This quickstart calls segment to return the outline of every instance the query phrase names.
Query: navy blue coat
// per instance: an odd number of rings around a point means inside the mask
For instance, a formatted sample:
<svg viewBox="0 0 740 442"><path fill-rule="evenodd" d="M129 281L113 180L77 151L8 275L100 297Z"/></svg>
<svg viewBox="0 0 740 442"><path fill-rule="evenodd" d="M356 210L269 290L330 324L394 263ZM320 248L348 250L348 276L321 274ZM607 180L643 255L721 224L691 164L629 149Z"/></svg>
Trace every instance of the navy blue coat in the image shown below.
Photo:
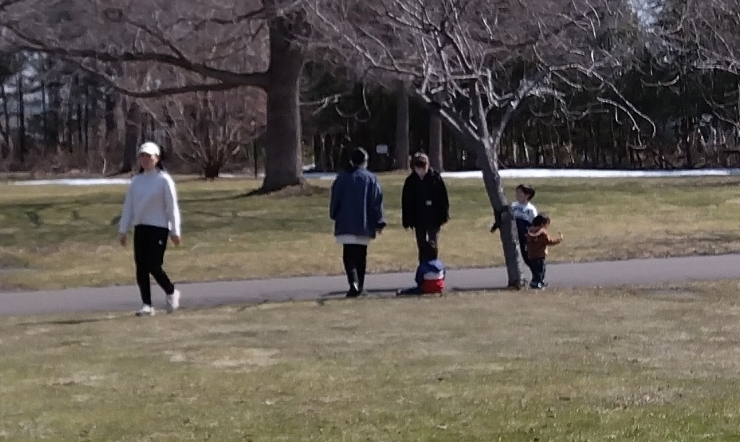
<svg viewBox="0 0 740 442"><path fill-rule="evenodd" d="M372 238L376 238L376 232L383 229L386 225L384 214L382 190L375 174L363 167L359 167L339 173L332 185L329 212L330 218L335 222L334 235L353 235Z"/></svg>

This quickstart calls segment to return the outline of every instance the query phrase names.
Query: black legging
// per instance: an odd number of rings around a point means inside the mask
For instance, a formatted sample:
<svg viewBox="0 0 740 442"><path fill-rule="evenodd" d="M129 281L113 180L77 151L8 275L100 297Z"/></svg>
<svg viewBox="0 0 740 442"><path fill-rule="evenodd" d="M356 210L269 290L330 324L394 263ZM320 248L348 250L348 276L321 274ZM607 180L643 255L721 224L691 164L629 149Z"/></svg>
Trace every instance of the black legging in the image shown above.
<svg viewBox="0 0 740 442"><path fill-rule="evenodd" d="M367 262L367 246L355 244L345 244L343 247L343 262L349 285L351 292L356 293L362 292L364 288L364 284Z"/></svg>
<svg viewBox="0 0 740 442"><path fill-rule="evenodd" d="M149 274L151 274L167 295L174 293L174 286L165 272L162 267L165 252L169 235L169 230L165 228L145 225L136 225L134 231L134 256L136 267L136 277L143 303L151 306L151 291Z"/></svg>

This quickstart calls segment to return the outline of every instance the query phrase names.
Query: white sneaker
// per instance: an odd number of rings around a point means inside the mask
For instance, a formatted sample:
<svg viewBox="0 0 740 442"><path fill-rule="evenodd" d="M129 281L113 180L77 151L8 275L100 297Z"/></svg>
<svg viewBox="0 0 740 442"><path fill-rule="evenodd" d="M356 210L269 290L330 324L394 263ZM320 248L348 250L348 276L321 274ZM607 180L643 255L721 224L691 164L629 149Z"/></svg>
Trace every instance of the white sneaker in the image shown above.
<svg viewBox="0 0 740 442"><path fill-rule="evenodd" d="M172 313L179 308L180 291L176 289L172 295L166 295L167 311L168 313Z"/></svg>
<svg viewBox="0 0 740 442"><path fill-rule="evenodd" d="M155 313L154 308L148 305L144 304L139 311L136 312L136 316L153 316Z"/></svg>

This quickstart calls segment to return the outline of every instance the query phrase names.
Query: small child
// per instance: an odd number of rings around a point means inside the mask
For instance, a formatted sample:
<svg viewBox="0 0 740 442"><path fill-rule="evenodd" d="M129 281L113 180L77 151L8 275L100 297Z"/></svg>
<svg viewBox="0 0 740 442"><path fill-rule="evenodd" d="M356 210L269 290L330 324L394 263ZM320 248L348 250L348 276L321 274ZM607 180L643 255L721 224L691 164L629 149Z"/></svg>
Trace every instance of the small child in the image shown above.
<svg viewBox="0 0 740 442"><path fill-rule="evenodd" d="M547 230L550 224L550 218L544 214L540 214L533 219L532 226L528 229L527 242L527 251L529 255L530 266L533 274L533 278L530 284L531 288L540 290L545 288L548 284L545 282L546 264L546 257L548 253L548 246L560 244L563 240L563 235L559 233L559 238L554 239L550 237Z"/></svg>
<svg viewBox="0 0 740 442"><path fill-rule="evenodd" d="M415 277L416 286L411 288L397 291L397 295L414 295L440 293L444 291L445 275L445 267L441 260L438 259L438 249L435 241L427 241L422 244L420 249L422 260L417 269Z"/></svg>
<svg viewBox="0 0 740 442"><path fill-rule="evenodd" d="M534 271L531 266L527 250L527 233L533 221L538 214L536 207L530 202L535 195L535 190L530 184L521 184L516 187L516 201L511 204L512 209L517 227L518 237L521 255L524 262L532 271L534 276ZM491 233L495 232L500 227L495 221L491 229Z"/></svg>

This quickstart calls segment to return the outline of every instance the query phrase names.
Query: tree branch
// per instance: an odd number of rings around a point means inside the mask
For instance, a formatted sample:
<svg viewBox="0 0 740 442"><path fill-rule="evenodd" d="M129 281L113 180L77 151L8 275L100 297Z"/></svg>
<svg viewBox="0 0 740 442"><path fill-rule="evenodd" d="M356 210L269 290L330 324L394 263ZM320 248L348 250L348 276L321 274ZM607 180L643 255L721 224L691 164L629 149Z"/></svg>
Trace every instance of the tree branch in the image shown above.
<svg viewBox="0 0 740 442"><path fill-rule="evenodd" d="M87 58L108 63L128 63L151 62L174 66L186 70L226 83L267 88L269 79L268 75L264 72L252 73L242 73L213 68L202 63L194 62L186 58L157 52L144 51L140 52L124 51L117 53L87 49L73 49L56 46L47 45L40 41L24 34L13 28L5 27L28 44L24 45L17 45L16 50L49 54L72 59Z"/></svg>

